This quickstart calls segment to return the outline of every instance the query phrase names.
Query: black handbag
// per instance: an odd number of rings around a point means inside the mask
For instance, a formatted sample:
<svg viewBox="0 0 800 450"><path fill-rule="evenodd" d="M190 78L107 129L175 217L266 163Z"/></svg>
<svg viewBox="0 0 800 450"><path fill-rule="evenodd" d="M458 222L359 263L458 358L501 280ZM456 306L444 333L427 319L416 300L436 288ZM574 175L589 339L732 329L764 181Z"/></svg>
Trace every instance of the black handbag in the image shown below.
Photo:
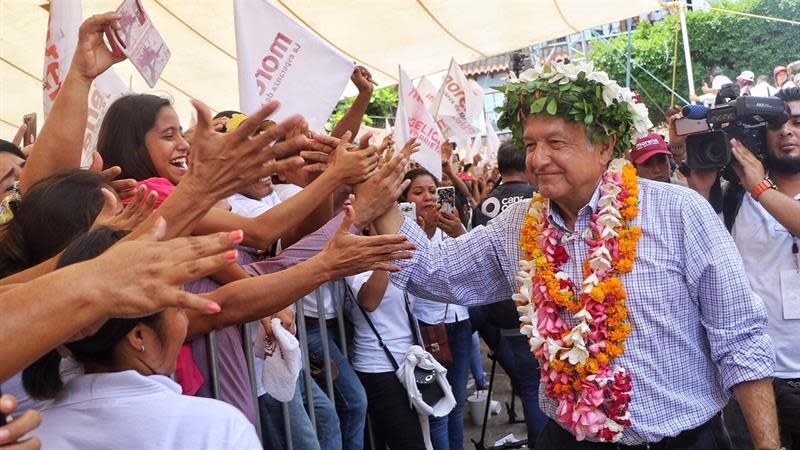
<svg viewBox="0 0 800 450"><path fill-rule="evenodd" d="M438 380L438 375L434 369L426 369L416 366L414 369L414 375L417 388L426 404L433 406L441 399L446 396ZM391 352L382 340L382 338L367 313L360 304L355 296L349 286L347 286L348 293L360 310L379 342L379 346L383 349L395 371L399 371L399 366ZM410 327L415 343L424 349L424 345L420 336L416 321L411 311L407 294L404 294L405 305Z"/></svg>

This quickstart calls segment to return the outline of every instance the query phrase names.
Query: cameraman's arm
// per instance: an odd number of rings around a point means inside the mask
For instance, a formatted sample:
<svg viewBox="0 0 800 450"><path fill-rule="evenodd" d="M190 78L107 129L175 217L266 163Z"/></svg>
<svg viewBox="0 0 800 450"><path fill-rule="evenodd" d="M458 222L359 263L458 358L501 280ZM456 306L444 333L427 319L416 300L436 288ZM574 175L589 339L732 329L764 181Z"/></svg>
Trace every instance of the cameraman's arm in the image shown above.
<svg viewBox="0 0 800 450"><path fill-rule="evenodd" d="M675 124L676 120L683 118L681 112L668 117L669 139L669 143L668 147L672 154L675 161L678 165L686 161L687 157L686 137L677 135Z"/></svg>
<svg viewBox="0 0 800 450"><path fill-rule="evenodd" d="M800 203L789 195L776 189L767 189L758 196L757 201L780 223L790 232L796 236L800 235ZM762 163L745 147L739 141L731 139L732 153L739 164L731 164L734 170L740 179L743 186L748 192L752 192L755 187L765 179L765 170Z"/></svg>

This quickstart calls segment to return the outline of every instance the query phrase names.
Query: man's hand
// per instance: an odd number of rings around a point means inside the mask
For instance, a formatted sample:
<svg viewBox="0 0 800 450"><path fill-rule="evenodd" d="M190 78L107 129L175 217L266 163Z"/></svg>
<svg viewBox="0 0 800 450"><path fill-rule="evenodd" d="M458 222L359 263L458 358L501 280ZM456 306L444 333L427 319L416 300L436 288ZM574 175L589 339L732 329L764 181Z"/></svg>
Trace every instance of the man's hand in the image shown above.
<svg viewBox="0 0 800 450"><path fill-rule="evenodd" d="M374 88L374 84L371 73L364 67L359 65L355 67L351 76L351 80L357 88L360 94L367 94L371 95Z"/></svg>
<svg viewBox="0 0 800 450"><path fill-rule="evenodd" d="M323 261L323 265L333 280L373 270L382 270L394 272L399 271L400 267L389 261L401 259L411 259L413 250L417 247L412 243L408 241L405 235L356 236L349 231L354 222L354 215L352 207L345 207L346 216L340 228L322 252L313 258L319 258Z"/></svg>
<svg viewBox="0 0 800 450"><path fill-rule="evenodd" d="M120 28L118 21L120 17L115 12L109 12L104 14L92 16L80 26L77 46L69 69L89 83L114 64L124 60L126 56L115 56L104 40L105 27L109 26L116 30Z"/></svg>
<svg viewBox="0 0 800 450"><path fill-rule="evenodd" d="M410 179L403 181L407 159L402 153L397 155L387 163L374 175L364 182L354 187L355 199L353 205L355 213L355 225L360 229L366 228L374 219L383 215L386 211L394 206L397 200L410 183Z"/></svg>
<svg viewBox="0 0 800 450"><path fill-rule="evenodd" d="M32 410L28 410L22 416L18 417L6 424L0 424L0 449L15 450L37 450L41 448L41 441L36 437L20 440L25 435L35 430L41 424L41 417L38 411ZM16 411L18 407L18 403L15 397L10 395L3 395L0 398L0 415L10 415Z"/></svg>
<svg viewBox="0 0 800 450"><path fill-rule="evenodd" d="M457 215L444 211L440 211L437 224L438 228L442 229L445 233L451 237L456 238L467 233L465 228Z"/></svg>
<svg viewBox="0 0 800 450"><path fill-rule="evenodd" d="M736 161L731 164L731 166L747 192L752 192L753 188L765 178L766 174L763 163L749 150L736 139L731 139L732 153Z"/></svg>
<svg viewBox="0 0 800 450"><path fill-rule="evenodd" d="M91 290L102 298L108 299L106 317L140 317L150 315L169 307L180 307L197 310L203 313L216 313L220 311L219 305L200 296L184 291L183 284L218 271L237 260L236 245L242 241L244 235L240 230L229 233L223 232L205 236L186 237L160 242L166 230L166 222L160 218L153 227L135 240L126 238L98 257L86 262L87 267L98 276L87 276L81 277L92 284Z"/></svg>
<svg viewBox="0 0 800 450"><path fill-rule="evenodd" d="M300 116L293 116L259 134L254 134L262 122L278 108L279 104L273 101L265 105L231 132L222 133L215 130L208 107L200 101L194 100L192 102L198 113L198 120L189 157L188 171L180 183L184 184L188 182L198 186L197 190L218 198L223 198L233 194L262 178L271 175L279 170L289 170L303 165L304 161L297 154L302 150L312 145L311 140L303 136L296 136L279 143L275 142L297 127L301 127L304 121Z"/></svg>

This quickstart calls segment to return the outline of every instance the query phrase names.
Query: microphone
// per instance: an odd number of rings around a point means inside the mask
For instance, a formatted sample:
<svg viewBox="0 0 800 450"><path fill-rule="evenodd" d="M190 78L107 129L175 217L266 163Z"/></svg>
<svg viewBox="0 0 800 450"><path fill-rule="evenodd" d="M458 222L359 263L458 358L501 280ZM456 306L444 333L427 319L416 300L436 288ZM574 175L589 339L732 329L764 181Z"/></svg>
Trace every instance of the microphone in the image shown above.
<svg viewBox="0 0 800 450"><path fill-rule="evenodd" d="M696 120L706 118L709 110L706 106L700 105L688 105L683 107L681 111L684 118L692 119Z"/></svg>

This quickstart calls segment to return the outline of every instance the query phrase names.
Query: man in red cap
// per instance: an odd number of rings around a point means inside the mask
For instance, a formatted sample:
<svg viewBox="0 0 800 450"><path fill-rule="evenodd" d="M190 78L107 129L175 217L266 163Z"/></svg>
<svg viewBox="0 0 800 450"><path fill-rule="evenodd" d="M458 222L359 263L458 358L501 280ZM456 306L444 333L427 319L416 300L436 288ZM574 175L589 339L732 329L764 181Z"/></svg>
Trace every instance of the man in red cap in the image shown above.
<svg viewBox="0 0 800 450"><path fill-rule="evenodd" d="M655 133L651 133L645 137L637 140L635 147L630 153L629 158L637 170L637 172L640 177L656 181L670 183L671 171L671 167L669 157L671 153L664 139L661 135Z"/></svg>

